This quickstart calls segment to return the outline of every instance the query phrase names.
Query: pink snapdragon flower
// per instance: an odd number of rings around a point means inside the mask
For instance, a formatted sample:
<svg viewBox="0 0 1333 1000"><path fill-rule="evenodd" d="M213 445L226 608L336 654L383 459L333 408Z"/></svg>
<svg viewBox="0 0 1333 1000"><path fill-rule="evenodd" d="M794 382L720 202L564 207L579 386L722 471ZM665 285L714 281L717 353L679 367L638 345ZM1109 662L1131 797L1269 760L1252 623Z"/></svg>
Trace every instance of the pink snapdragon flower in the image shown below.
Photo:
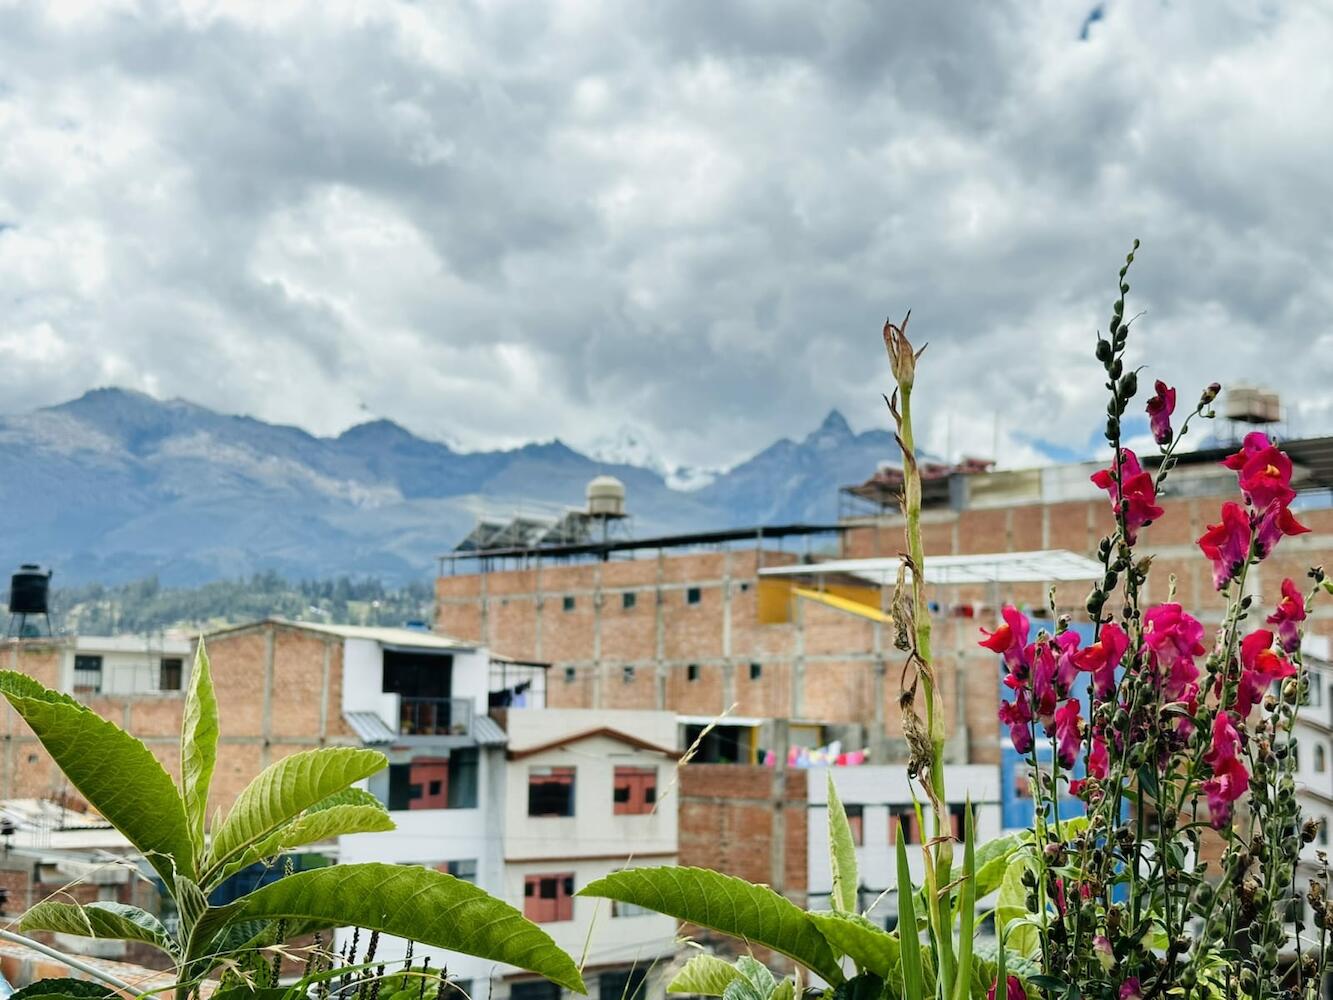
<svg viewBox="0 0 1333 1000"><path fill-rule="evenodd" d="M1118 516L1123 515L1126 528L1126 542L1131 545L1135 543L1138 529L1147 525L1161 517L1165 511L1158 505L1152 476L1143 470L1135 452L1124 448L1121 454L1120 485L1117 489L1114 461L1112 466L1093 474L1090 479L1097 487L1107 492L1113 502L1113 509Z"/></svg>
<svg viewBox="0 0 1333 1000"><path fill-rule="evenodd" d="M1021 755L1031 752L1034 744L1032 728L1033 715L1026 692L1019 692L1013 702L1002 702L998 714L1000 722L1009 727L1010 737L1016 751Z"/></svg>
<svg viewBox="0 0 1333 1000"><path fill-rule="evenodd" d="M1057 648L1056 657L1056 686L1066 696L1073 687L1080 669L1076 662L1080 640L1078 633L1072 630L1067 630L1054 637L1053 642Z"/></svg>
<svg viewBox="0 0 1333 1000"><path fill-rule="evenodd" d="M1283 649L1288 653L1294 653L1299 649L1301 640L1300 629L1307 615L1304 597L1297 585L1291 578L1285 578L1281 585L1282 598L1273 614L1266 618L1268 624L1277 626L1277 635Z"/></svg>
<svg viewBox="0 0 1333 1000"><path fill-rule="evenodd" d="M1093 949L1104 971L1109 973L1114 968L1115 958L1109 938L1104 935L1096 935L1093 940Z"/></svg>
<svg viewBox="0 0 1333 1000"><path fill-rule="evenodd" d="M1234 803L1245 794L1249 786L1249 773L1239 758L1229 758L1214 768L1214 775L1203 783L1203 789L1208 801L1211 825L1216 829L1223 829L1230 821Z"/></svg>
<svg viewBox="0 0 1333 1000"><path fill-rule="evenodd" d="M1028 648L1028 640L1030 625L1028 618L1010 604L1002 608L1003 623L992 632L981 630L985 638L979 642L979 645L1003 656L1005 662L1012 673L1025 678L1031 663Z"/></svg>
<svg viewBox="0 0 1333 1000"><path fill-rule="evenodd" d="M1195 618L1183 610L1182 605L1176 602L1168 602L1153 606L1144 613L1144 641L1161 666L1169 668L1182 659L1192 660L1205 652L1202 642L1205 633L1203 625Z"/></svg>
<svg viewBox="0 0 1333 1000"><path fill-rule="evenodd" d="M1061 766L1067 769L1073 767L1082 746L1082 721L1079 710L1079 701L1071 699L1055 711L1055 732L1057 744L1056 751Z"/></svg>
<svg viewBox="0 0 1333 1000"><path fill-rule="evenodd" d="M1249 557L1251 545L1251 527L1249 518L1242 506L1231 500L1222 505L1220 522L1208 525L1206 530L1197 543L1205 556L1213 563L1213 578L1215 589L1221 590L1239 574Z"/></svg>
<svg viewBox="0 0 1333 1000"><path fill-rule="evenodd" d="M1300 523L1285 504L1278 499L1273 499L1263 511L1256 524L1254 544L1256 556L1261 559L1266 558L1283 538L1309 532L1310 528Z"/></svg>
<svg viewBox="0 0 1333 1000"><path fill-rule="evenodd" d="M1203 758L1210 767L1216 767L1227 760L1238 757L1241 746L1240 736L1228 713L1221 711L1214 718L1211 743Z"/></svg>
<svg viewBox="0 0 1333 1000"><path fill-rule="evenodd" d="M1073 663L1081 670L1088 671L1092 676L1094 696L1102 701L1113 696L1116 686L1115 672L1129 646L1129 639L1123 628L1111 621L1101 628L1098 641L1073 655Z"/></svg>
<svg viewBox="0 0 1333 1000"><path fill-rule="evenodd" d="M1248 455L1238 472L1239 484L1247 500L1257 509L1263 509L1275 500L1285 507L1295 498L1295 492L1290 486L1293 467L1290 458L1277 447L1270 443Z"/></svg>
<svg viewBox="0 0 1333 1000"><path fill-rule="evenodd" d="M1275 682L1295 675L1297 669L1284 655L1273 649L1274 633L1266 629L1258 629L1243 637L1240 647L1240 657L1242 669L1237 691L1236 710L1243 716L1247 716L1253 708L1262 698L1266 690Z"/></svg>
<svg viewBox="0 0 1333 1000"><path fill-rule="evenodd" d="M1123 981L1119 991L1118 1000L1142 1000L1142 989L1138 977L1129 977Z"/></svg>
<svg viewBox="0 0 1333 1000"><path fill-rule="evenodd" d="M1006 993L1004 997L996 997L999 986L998 979L989 989L986 1000L1028 1000L1026 992L1019 978L1015 975L1009 974L1006 979Z"/></svg>
<svg viewBox="0 0 1333 1000"><path fill-rule="evenodd" d="M1155 395L1148 400L1146 407L1150 420L1151 431L1157 444L1161 446L1167 446L1172 438L1171 418L1176 405L1176 388L1168 387L1162 380L1155 380Z"/></svg>

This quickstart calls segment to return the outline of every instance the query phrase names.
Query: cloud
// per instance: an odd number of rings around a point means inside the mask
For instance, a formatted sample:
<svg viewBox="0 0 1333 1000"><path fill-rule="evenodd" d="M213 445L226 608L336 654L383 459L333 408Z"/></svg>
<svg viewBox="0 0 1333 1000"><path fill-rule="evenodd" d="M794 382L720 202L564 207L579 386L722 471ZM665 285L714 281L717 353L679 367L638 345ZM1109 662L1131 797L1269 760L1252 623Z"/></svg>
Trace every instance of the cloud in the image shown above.
<svg viewBox="0 0 1333 1000"><path fill-rule="evenodd" d="M583 445L638 427L675 463L712 466L737 460L780 435L801 436L835 405L857 426L884 425L881 322L912 307L914 336L931 342L920 381L927 448L1000 454L1010 464L1087 451L1102 406L1091 338L1109 314L1116 268L1134 235L1145 241L1130 278L1137 354L1190 398L1198 385L1243 378L1278 387L1300 432L1333 432L1327 389L1332 295L1326 177L1333 173L1333 80L1324 70L1333 17L1316 6L1229 2L1200 7L1128 0L1078 10L1058 3L976 5L965 18L936 5L770 2L368 5L324 1L306 4L21 5L0 8L0 407L15 412L114 383L332 433L375 414L469 448L504 446L555 436Z"/></svg>

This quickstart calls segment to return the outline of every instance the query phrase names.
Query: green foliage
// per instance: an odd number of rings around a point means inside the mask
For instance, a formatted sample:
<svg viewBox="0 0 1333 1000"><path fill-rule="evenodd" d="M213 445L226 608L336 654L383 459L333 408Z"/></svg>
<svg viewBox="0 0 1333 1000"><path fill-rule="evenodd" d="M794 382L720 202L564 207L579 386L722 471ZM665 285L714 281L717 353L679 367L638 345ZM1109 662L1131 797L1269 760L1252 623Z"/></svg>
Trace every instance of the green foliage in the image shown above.
<svg viewBox="0 0 1333 1000"><path fill-rule="evenodd" d="M610 874L585 886L578 894L606 898L641 906L769 948L791 958L835 985L844 978L834 953L807 913L770 889L712 871L687 867L632 868Z"/></svg>
<svg viewBox="0 0 1333 1000"><path fill-rule="evenodd" d="M900 824L895 838L896 846L899 909L900 945L904 1000L922 1000L925 996L925 979L918 935L916 928L916 917L905 845L906 839L905 833Z"/></svg>
<svg viewBox="0 0 1333 1000"><path fill-rule="evenodd" d="M106 986L90 981L71 978L53 978L38 981L23 987L11 994L9 1000L35 1000L40 997L44 1000L57 1000L62 997L71 1000L91 1000L115 995Z"/></svg>
<svg viewBox="0 0 1333 1000"><path fill-rule="evenodd" d="M507 904L469 884L422 867L373 864L337 866L290 875L222 907L209 906L206 895L231 872L304 844L355 832L393 829L388 813L370 794L348 786L385 766L384 756L372 750L328 747L292 755L267 768L241 794L207 841L205 813L220 731L208 660L201 642L183 716L180 790L144 744L76 702L20 674L0 671L0 691L25 720L75 788L144 855L161 876L181 918L178 937L145 911L113 903L44 902L30 909L20 924L23 929L144 942L162 950L175 960L179 996L220 964L236 968L264 964L257 950L318 929L355 925L523 968L577 992L584 989L579 971L548 935ZM85 995L55 984L46 993L78 1000Z"/></svg>
<svg viewBox="0 0 1333 1000"><path fill-rule="evenodd" d="M856 912L858 905L858 894L859 884L854 839L842 804L839 800L831 771L827 777L827 798L830 865L832 877L832 888L831 901L834 909L845 912Z"/></svg>
<svg viewBox="0 0 1333 1000"><path fill-rule="evenodd" d="M699 954L690 959L666 987L666 992L720 997L731 982L740 974L736 967L722 959L709 954Z"/></svg>
<svg viewBox="0 0 1333 1000"><path fill-rule="evenodd" d="M770 1000L778 987L778 982L771 972L763 964L748 956L741 956L735 963L737 975L727 986L722 995L722 1000Z"/></svg>
<svg viewBox="0 0 1333 1000"><path fill-rule="evenodd" d="M977 886L975 876L974 822L970 798L965 808L964 826L965 834L964 858L958 895L957 915L959 922L959 944L957 968L966 972L972 968L973 943ZM970 982L960 973L955 986L955 1000L968 1000Z"/></svg>
<svg viewBox="0 0 1333 1000"><path fill-rule="evenodd" d="M835 950L852 959L860 969L872 972L884 978L901 982L901 959L898 935L889 933L858 913L828 912L813 912L809 915L825 938Z"/></svg>

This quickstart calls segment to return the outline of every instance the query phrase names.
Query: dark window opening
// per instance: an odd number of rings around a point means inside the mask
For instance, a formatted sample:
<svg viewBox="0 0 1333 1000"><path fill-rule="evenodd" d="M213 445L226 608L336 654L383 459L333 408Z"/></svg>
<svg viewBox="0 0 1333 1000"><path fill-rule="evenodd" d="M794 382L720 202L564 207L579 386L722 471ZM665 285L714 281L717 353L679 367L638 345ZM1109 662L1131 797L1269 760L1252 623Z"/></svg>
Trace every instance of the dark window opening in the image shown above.
<svg viewBox="0 0 1333 1000"><path fill-rule="evenodd" d="M749 666L749 679L752 681L759 680L762 676L762 664L753 661Z"/></svg>
<svg viewBox="0 0 1333 1000"><path fill-rule="evenodd" d="M632 683L635 678L635 668L632 666L625 666L622 670L622 679L624 683Z"/></svg>
<svg viewBox="0 0 1333 1000"><path fill-rule="evenodd" d="M450 698L452 693L451 689L453 657L447 654L441 655L383 650L383 676L382 691L386 693L396 693L406 698Z"/></svg>
<svg viewBox="0 0 1333 1000"><path fill-rule="evenodd" d="M888 842L892 844L896 842L899 830L901 826L905 844L921 844L921 838L915 808L909 805L903 806L891 806L889 812Z"/></svg>
<svg viewBox="0 0 1333 1000"><path fill-rule="evenodd" d="M686 593L686 603L690 605L698 605L701 601L701 588L697 587L688 587Z"/></svg>
<svg viewBox="0 0 1333 1000"><path fill-rule="evenodd" d="M698 664L690 663L687 667L687 680L691 682L697 681L699 677L700 671Z"/></svg>
<svg viewBox="0 0 1333 1000"><path fill-rule="evenodd" d="M854 804L843 807L845 812L852 836L853 843L858 847L864 844L864 806L859 804Z"/></svg>
<svg viewBox="0 0 1333 1000"><path fill-rule="evenodd" d="M529 770L528 785L528 815L535 817L551 816L566 817L575 815L575 767L534 767Z"/></svg>
<svg viewBox="0 0 1333 1000"><path fill-rule="evenodd" d="M183 671L183 659L178 657L162 658L159 663L159 689L165 691L178 691L182 689Z"/></svg>
<svg viewBox="0 0 1333 1000"><path fill-rule="evenodd" d="M573 667L566 667L564 670L564 679L565 683L573 683L576 678L576 669Z"/></svg>
<svg viewBox="0 0 1333 1000"><path fill-rule="evenodd" d="M574 596L567 595L562 598L562 607L563 611L568 612L573 611L576 606L576 600Z"/></svg>
<svg viewBox="0 0 1333 1000"><path fill-rule="evenodd" d="M387 806L390 811L407 810L459 808L476 808L478 795L478 750L474 748L461 748L451 752L447 757L432 756L415 758L409 762L389 765L389 789Z"/></svg>
<svg viewBox="0 0 1333 1000"><path fill-rule="evenodd" d="M684 744L687 748L699 743L693 759L696 763L746 763L750 762L751 728L741 726L715 726L699 740L705 728L703 724L686 724L685 729Z"/></svg>
<svg viewBox="0 0 1333 1000"><path fill-rule="evenodd" d="M74 659L74 693L96 694L101 692L103 658L99 655L76 655Z"/></svg>
<svg viewBox="0 0 1333 1000"><path fill-rule="evenodd" d="M630 592L626 592L622 594L622 608L627 610L635 607L637 598L636 593Z"/></svg>
<svg viewBox="0 0 1333 1000"><path fill-rule="evenodd" d="M464 860L455 860L446 862L443 869L446 873L461 880L476 884L477 877L477 859L466 859Z"/></svg>
<svg viewBox="0 0 1333 1000"><path fill-rule="evenodd" d="M643 1000L646 995L646 970L640 966L623 971L606 972L599 975L599 1000Z"/></svg>
<svg viewBox="0 0 1333 1000"><path fill-rule="evenodd" d="M510 1000L560 1000L562 992L558 984L545 980L533 980L512 983L510 987Z"/></svg>

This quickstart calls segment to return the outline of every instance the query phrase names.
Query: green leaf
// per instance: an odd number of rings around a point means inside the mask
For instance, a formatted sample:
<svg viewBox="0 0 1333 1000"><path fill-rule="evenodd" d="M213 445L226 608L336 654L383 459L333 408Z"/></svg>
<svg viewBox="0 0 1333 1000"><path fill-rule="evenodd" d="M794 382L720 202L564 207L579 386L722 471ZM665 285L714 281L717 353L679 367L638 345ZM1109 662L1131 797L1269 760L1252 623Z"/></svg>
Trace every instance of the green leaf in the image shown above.
<svg viewBox="0 0 1333 1000"><path fill-rule="evenodd" d="M202 857L205 845L205 826L208 794L215 767L219 734L218 711L204 639L200 636L183 711L181 742L181 793L190 830L197 856Z"/></svg>
<svg viewBox="0 0 1333 1000"><path fill-rule="evenodd" d="M899 939L860 914L832 911L808 913L833 950L850 958L861 968L885 978L901 981L901 961Z"/></svg>
<svg viewBox="0 0 1333 1000"><path fill-rule="evenodd" d="M852 978L837 987L833 993L833 1000L884 1000L886 993L886 982L881 976L870 973L863 973Z"/></svg>
<svg viewBox="0 0 1333 1000"><path fill-rule="evenodd" d="M220 869L214 881L220 882L254 863L278 856L287 850L349 834L393 831L395 826L387 811L376 801L374 807L363 805L339 805L326 808L314 808L235 858Z"/></svg>
<svg viewBox="0 0 1333 1000"><path fill-rule="evenodd" d="M27 910L20 921L20 931L46 931L93 938L140 941L173 955L177 953L175 942L157 917L137 907L108 901L93 902L82 905L47 900L39 902Z"/></svg>
<svg viewBox="0 0 1333 1000"><path fill-rule="evenodd" d="M906 851L906 835L900 823L896 839L900 942L904 1000L924 1000L925 992L920 945L917 929L912 885Z"/></svg>
<svg viewBox="0 0 1333 1000"><path fill-rule="evenodd" d="M83 1000L116 996L107 986L91 981L62 977L40 980L19 989L11 994L9 1000L16 998L23 1000L40 997L50 1000L61 997Z"/></svg>
<svg viewBox="0 0 1333 1000"><path fill-rule="evenodd" d="M1038 941L1037 929L1028 923L1015 923L1030 915L1025 902L1029 890L1021 883L1024 873L1030 870L1030 859L1024 855L1015 858L1002 880L997 901L995 918L997 931L1004 933L1011 949L1021 955L1028 956L1034 954Z"/></svg>
<svg viewBox="0 0 1333 1000"><path fill-rule="evenodd" d="M976 848L976 897L982 899L998 889L1011 861L1012 854L1026 842L1032 840L1030 831L1002 835Z"/></svg>
<svg viewBox="0 0 1333 1000"><path fill-rule="evenodd" d="M795 992L795 985L793 980L788 978L782 978L770 995L770 1000L793 1000Z"/></svg>
<svg viewBox="0 0 1333 1000"><path fill-rule="evenodd" d="M854 840L844 808L837 794L831 770L827 777L827 804L830 865L832 877L831 903L834 910L855 913L859 908L859 887Z"/></svg>
<svg viewBox="0 0 1333 1000"><path fill-rule="evenodd" d="M174 782L142 742L65 696L44 688L25 675L8 671L0 672L0 691L27 723L73 786L102 816L131 841L170 886L177 871L193 875L194 867L193 847L185 812Z"/></svg>
<svg viewBox="0 0 1333 1000"><path fill-rule="evenodd" d="M959 892L959 945L957 967L965 974L960 974L956 981L955 994L956 1000L968 1000L970 984L967 974L971 971L976 906L975 853L974 840L975 836L973 813L969 797L965 806L964 821L964 855Z"/></svg>
<svg viewBox="0 0 1333 1000"><path fill-rule="evenodd" d="M339 806L367 806L387 813L385 805L372 794L363 788L355 787L349 787L332 794L316 803L307 810L306 814Z"/></svg>
<svg viewBox="0 0 1333 1000"><path fill-rule="evenodd" d="M210 909L198 925L189 956L195 959L206 953L211 940L230 923L259 920L301 921L332 926L358 926L444 949L517 966L577 992L585 992L583 981L572 960L538 927L524 918L516 909L468 883L424 867L371 863L339 865L292 874L261 888L224 907Z"/></svg>
<svg viewBox="0 0 1333 1000"><path fill-rule="evenodd" d="M771 971L761 963L749 956L742 956L736 960L735 967L738 974L725 989L721 1000L769 1000L776 988L777 982Z"/></svg>
<svg viewBox="0 0 1333 1000"><path fill-rule="evenodd" d="M586 885L578 894L606 898L643 906L688 922L768 947L806 966L834 985L844 978L833 952L806 913L771 889L716 872L690 867L627 868Z"/></svg>
<svg viewBox="0 0 1333 1000"><path fill-rule="evenodd" d="M681 993L705 996L721 997L726 988L740 973L732 964L709 954L700 954L690 959L666 987L667 993Z"/></svg>
<svg viewBox="0 0 1333 1000"><path fill-rule="evenodd" d="M226 863L272 835L281 827L317 803L380 770L386 765L387 759L378 751L346 747L325 747L289 755L266 768L240 793L219 829L214 831L204 883L214 885L216 874Z"/></svg>

